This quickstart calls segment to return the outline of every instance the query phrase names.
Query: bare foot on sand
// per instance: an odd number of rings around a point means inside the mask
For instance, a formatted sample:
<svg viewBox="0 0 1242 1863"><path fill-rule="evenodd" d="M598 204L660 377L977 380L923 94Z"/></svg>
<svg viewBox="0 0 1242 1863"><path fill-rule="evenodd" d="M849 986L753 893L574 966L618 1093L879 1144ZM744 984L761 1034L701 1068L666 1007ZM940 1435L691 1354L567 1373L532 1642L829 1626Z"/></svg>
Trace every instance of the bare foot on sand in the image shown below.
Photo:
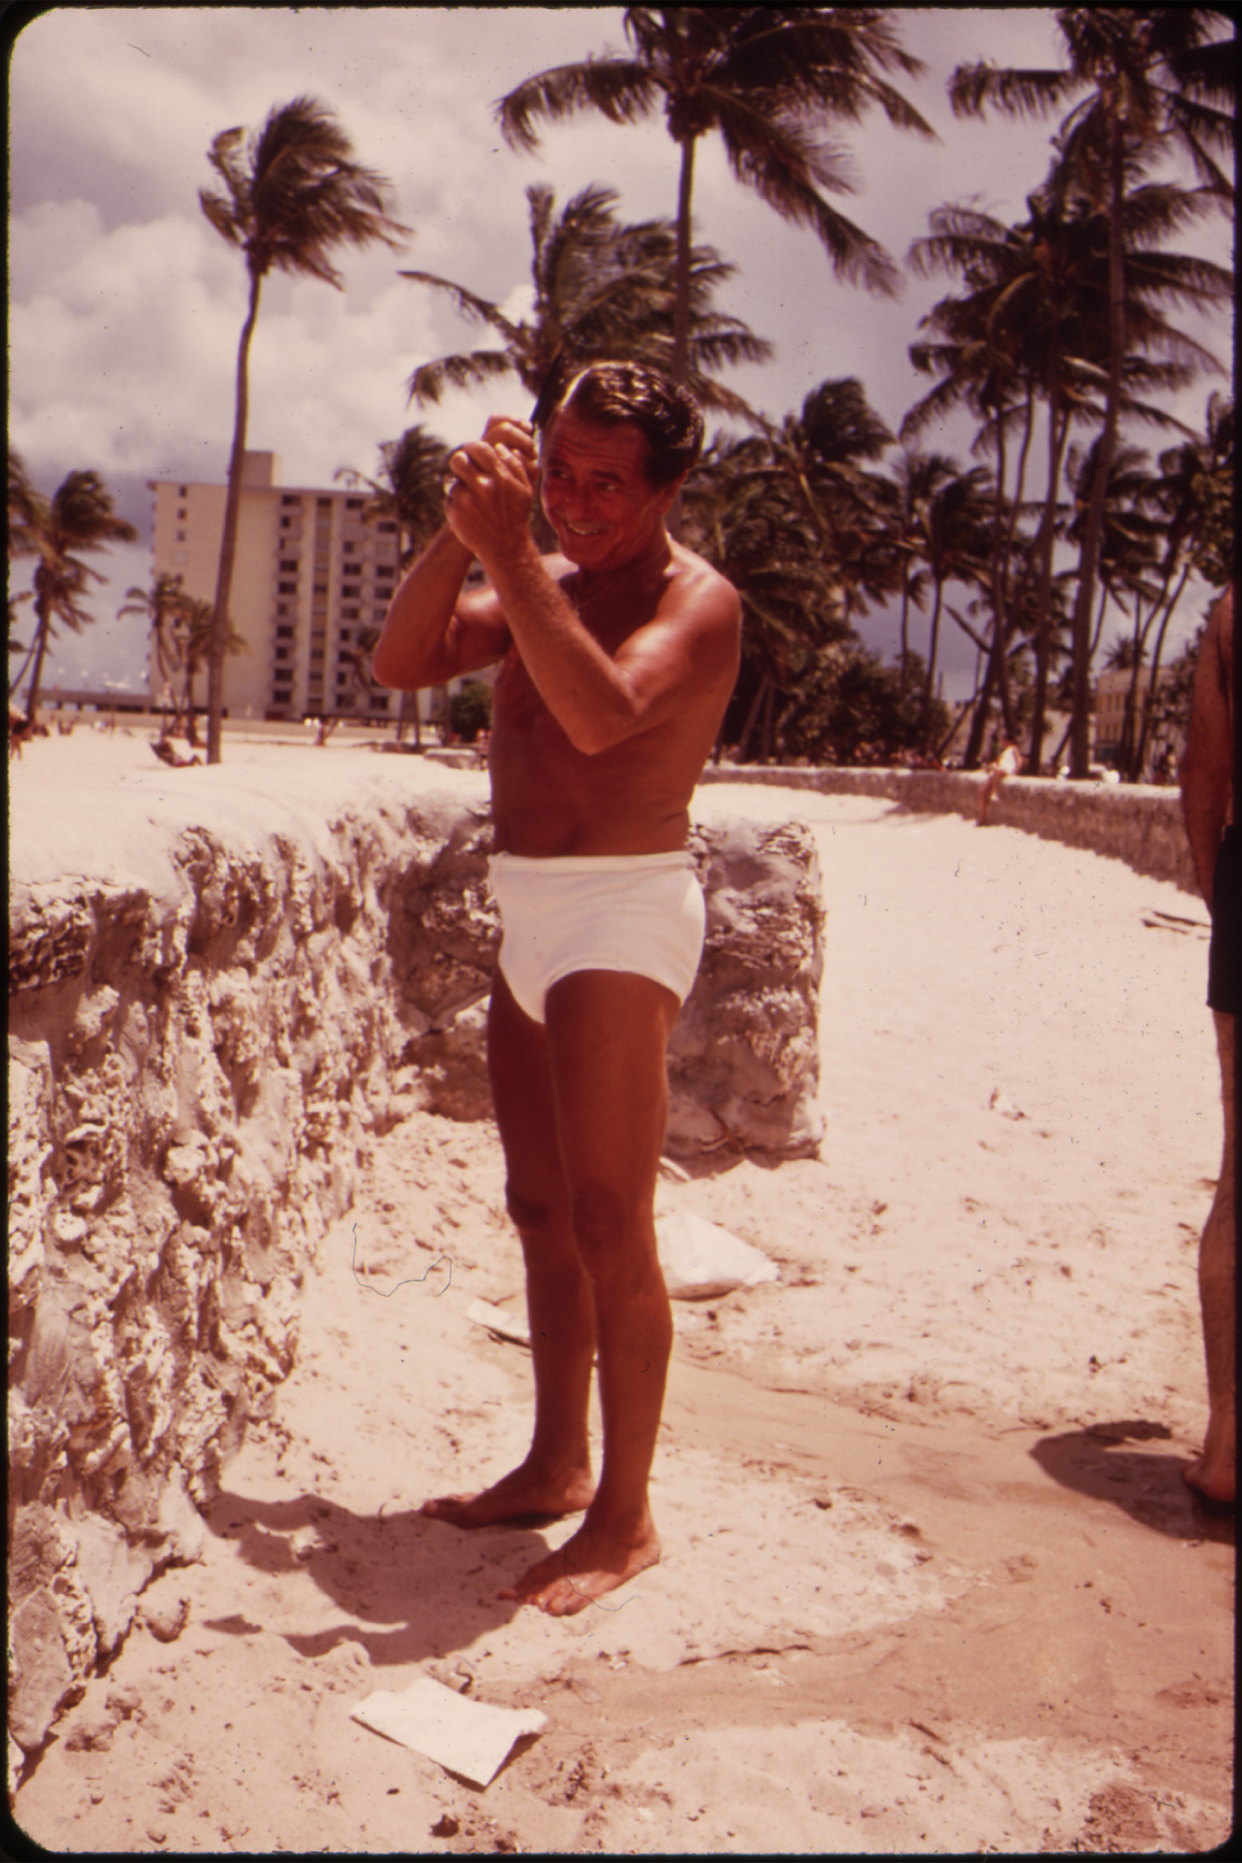
<svg viewBox="0 0 1242 1863"><path fill-rule="evenodd" d="M498 1598L531 1604L553 1616L572 1616L660 1560L661 1548L649 1515L636 1535L612 1532L587 1520L566 1544L533 1566L513 1585L498 1592Z"/></svg>
<svg viewBox="0 0 1242 1863"><path fill-rule="evenodd" d="M1236 1502L1236 1465L1233 1453L1216 1455L1209 1437L1202 1454L1189 1462L1182 1469L1183 1477L1199 1498L1218 1505L1230 1506Z"/></svg>
<svg viewBox="0 0 1242 1863"><path fill-rule="evenodd" d="M533 1516L557 1518L586 1509L594 1496L595 1482L589 1468L550 1474L533 1469L524 1463L490 1487L474 1494L451 1495L427 1500L419 1511L426 1517L445 1521L465 1530Z"/></svg>

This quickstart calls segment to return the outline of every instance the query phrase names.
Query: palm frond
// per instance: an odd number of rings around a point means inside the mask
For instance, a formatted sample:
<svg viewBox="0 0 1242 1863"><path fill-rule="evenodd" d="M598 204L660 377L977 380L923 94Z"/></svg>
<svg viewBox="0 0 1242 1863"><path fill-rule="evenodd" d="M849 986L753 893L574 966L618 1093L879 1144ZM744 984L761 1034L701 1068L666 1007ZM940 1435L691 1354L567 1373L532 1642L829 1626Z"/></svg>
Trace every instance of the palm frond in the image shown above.
<svg viewBox="0 0 1242 1863"><path fill-rule="evenodd" d="M449 296L460 313L470 321L486 324L495 329L509 341L517 340L518 328L500 312L498 306L448 279L427 272L415 270L400 270L398 276L426 285L443 292Z"/></svg>
<svg viewBox="0 0 1242 1863"><path fill-rule="evenodd" d="M1083 87L1084 80L1072 72L1056 69L1009 69L997 67L987 60L959 65L952 74L949 86L950 101L954 114L960 116L981 115L989 104L1007 114L1022 117L1043 117Z"/></svg>
<svg viewBox="0 0 1242 1863"><path fill-rule="evenodd" d="M502 350L481 350L470 353L449 356L421 366L413 372L408 383L408 399L424 403L438 403L445 387L470 388L496 379L513 370L514 364L508 353Z"/></svg>
<svg viewBox="0 0 1242 1863"><path fill-rule="evenodd" d="M616 125L633 123L650 111L659 93L654 77L640 61L603 56L580 63L552 68L524 82L497 102L494 113L506 141L523 152L532 153L538 148L538 138L533 125L541 119L557 122L583 109L595 109Z"/></svg>

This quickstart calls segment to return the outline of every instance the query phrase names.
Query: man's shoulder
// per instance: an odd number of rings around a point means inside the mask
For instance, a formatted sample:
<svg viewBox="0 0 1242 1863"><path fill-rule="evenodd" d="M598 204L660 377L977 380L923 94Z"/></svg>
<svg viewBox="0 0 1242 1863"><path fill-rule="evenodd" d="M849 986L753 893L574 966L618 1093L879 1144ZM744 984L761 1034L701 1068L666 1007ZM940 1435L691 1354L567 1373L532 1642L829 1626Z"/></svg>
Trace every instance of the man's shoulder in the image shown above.
<svg viewBox="0 0 1242 1863"><path fill-rule="evenodd" d="M705 559L680 544L673 544L673 561L679 590L694 611L720 623L736 625L740 618L741 602L735 586Z"/></svg>

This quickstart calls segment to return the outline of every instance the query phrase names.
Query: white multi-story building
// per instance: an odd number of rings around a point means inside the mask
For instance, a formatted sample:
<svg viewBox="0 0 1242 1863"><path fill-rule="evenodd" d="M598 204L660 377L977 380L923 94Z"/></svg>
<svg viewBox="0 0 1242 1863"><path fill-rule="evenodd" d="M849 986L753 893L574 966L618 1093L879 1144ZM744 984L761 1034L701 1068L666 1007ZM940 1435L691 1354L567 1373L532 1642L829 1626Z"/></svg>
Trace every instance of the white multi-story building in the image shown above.
<svg viewBox="0 0 1242 1863"><path fill-rule="evenodd" d="M1129 669L1109 668L1101 671L1097 677L1094 696L1094 758L1101 763L1115 765L1121 752L1127 703L1133 675ZM1180 729L1164 724L1150 734L1144 763L1149 770L1166 752L1179 761L1185 735ZM1140 733L1147 708L1150 670L1145 664L1140 670L1136 700L1134 730ZM1175 675L1173 666L1159 667L1157 678L1157 691L1173 682Z"/></svg>
<svg viewBox="0 0 1242 1863"><path fill-rule="evenodd" d="M346 715L382 719L396 715L401 694L368 685L357 670L359 640L379 630L398 579L399 538L395 520L363 521L364 494L338 489L284 488L274 453L246 452L230 608L233 627L247 646L225 656L225 712L234 719ZM159 480L149 482L154 495L153 572L177 575L187 595L214 602L226 497L226 485ZM159 674L152 655L148 682L153 701L160 703Z"/></svg>

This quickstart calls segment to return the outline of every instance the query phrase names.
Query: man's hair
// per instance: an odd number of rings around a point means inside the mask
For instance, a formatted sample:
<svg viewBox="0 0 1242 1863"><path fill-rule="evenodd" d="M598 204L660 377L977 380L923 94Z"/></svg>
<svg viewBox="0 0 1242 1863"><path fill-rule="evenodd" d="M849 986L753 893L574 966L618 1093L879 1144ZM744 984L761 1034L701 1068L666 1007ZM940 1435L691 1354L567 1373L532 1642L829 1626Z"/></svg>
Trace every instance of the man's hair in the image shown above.
<svg viewBox="0 0 1242 1863"><path fill-rule="evenodd" d="M647 441L646 477L655 488L663 487L694 467L702 451L705 424L699 406L688 390L647 366L629 363L598 363L570 376L548 416L545 434L557 414L569 409L585 419L607 426L629 423L638 427Z"/></svg>

